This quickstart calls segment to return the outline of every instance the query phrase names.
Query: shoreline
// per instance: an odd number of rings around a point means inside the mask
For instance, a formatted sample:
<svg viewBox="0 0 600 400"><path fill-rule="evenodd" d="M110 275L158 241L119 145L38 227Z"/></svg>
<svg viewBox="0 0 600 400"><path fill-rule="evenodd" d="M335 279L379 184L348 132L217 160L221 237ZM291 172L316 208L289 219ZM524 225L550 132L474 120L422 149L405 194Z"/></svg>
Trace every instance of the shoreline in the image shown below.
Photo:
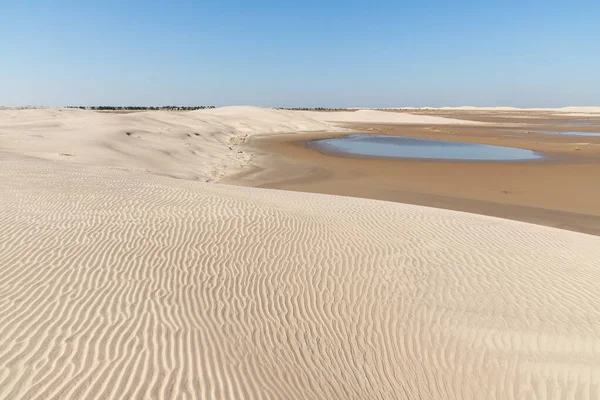
<svg viewBox="0 0 600 400"><path fill-rule="evenodd" d="M538 134L529 133L519 138L501 137L516 130L512 127L495 125L474 127L449 125L441 127L379 124L345 124L351 131L341 132L317 132L254 136L241 147L252 154L252 166L227 176L221 182L236 185L349 196L381 200L468 212L548 226L600 236L600 190L592 184L594 176L600 176L600 137L584 137ZM355 133L367 133L486 144L529 149L543 153L548 156L538 160L516 161L483 161L386 159L357 156L339 156L329 155L314 149L308 144L311 140L346 136ZM581 131L594 131L595 126L583 126ZM520 129L531 131L534 127L524 124ZM539 130L547 127L557 129L558 126L543 125Z"/></svg>

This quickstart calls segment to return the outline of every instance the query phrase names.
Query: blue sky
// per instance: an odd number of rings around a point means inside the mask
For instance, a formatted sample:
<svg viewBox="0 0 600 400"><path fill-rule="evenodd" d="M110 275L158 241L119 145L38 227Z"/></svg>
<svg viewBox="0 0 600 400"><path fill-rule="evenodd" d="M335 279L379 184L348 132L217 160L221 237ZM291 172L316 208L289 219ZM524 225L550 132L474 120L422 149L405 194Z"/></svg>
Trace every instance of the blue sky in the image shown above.
<svg viewBox="0 0 600 400"><path fill-rule="evenodd" d="M503 1L401 1L307 0L300 2L267 0L249 1L65 1L22 1L0 2L0 105L165 105L230 105L364 107L485 105L508 105L525 107L579 105L600 105L600 1L507 0Z"/></svg>

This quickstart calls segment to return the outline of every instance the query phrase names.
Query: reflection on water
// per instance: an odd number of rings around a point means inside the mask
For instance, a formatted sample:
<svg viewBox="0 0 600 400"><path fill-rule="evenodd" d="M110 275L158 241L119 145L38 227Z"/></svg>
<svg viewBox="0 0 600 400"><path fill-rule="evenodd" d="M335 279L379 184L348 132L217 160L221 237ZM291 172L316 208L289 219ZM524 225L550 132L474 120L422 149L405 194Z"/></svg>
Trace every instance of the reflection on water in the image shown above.
<svg viewBox="0 0 600 400"><path fill-rule="evenodd" d="M591 126L600 124L600 121L570 121L565 123L566 125L581 126Z"/></svg>
<svg viewBox="0 0 600 400"><path fill-rule="evenodd" d="M543 155L530 150L481 144L435 140L408 137L377 135L354 134L339 138L315 140L311 142L320 150L328 152L344 153L350 155L396 158L425 159L460 160L483 161L510 161L539 159Z"/></svg>
<svg viewBox="0 0 600 400"><path fill-rule="evenodd" d="M551 131L547 130L545 131L534 131L537 133L548 134L557 135L578 136L596 137L600 137L600 133L598 132L588 132L566 131Z"/></svg>

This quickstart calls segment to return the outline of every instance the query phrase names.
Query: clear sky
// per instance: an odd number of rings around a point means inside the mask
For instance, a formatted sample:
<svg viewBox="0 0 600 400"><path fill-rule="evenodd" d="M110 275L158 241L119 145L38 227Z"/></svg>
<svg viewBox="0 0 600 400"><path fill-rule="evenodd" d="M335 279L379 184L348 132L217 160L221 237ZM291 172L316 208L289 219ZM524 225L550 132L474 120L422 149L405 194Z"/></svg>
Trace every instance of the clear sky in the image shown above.
<svg viewBox="0 0 600 400"><path fill-rule="evenodd" d="M440 0L418 1L382 0L313 0L127 1L7 0L0 3L0 105L229 105L361 107L495 105L546 107L573 105L600 105L600 0L506 0L502 1Z"/></svg>

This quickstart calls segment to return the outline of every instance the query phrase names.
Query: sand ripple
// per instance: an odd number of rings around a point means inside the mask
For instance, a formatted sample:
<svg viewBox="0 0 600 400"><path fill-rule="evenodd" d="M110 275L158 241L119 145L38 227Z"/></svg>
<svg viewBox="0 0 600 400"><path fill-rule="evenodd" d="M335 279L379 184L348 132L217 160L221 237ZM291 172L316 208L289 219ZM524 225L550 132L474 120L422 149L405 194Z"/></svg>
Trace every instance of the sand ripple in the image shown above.
<svg viewBox="0 0 600 400"><path fill-rule="evenodd" d="M600 238L499 219L399 204L356 199L204 184L131 172L86 168L55 162L6 161L1 161L0 226L0 399L164 398L416 398L521 398L600 399Z"/></svg>

